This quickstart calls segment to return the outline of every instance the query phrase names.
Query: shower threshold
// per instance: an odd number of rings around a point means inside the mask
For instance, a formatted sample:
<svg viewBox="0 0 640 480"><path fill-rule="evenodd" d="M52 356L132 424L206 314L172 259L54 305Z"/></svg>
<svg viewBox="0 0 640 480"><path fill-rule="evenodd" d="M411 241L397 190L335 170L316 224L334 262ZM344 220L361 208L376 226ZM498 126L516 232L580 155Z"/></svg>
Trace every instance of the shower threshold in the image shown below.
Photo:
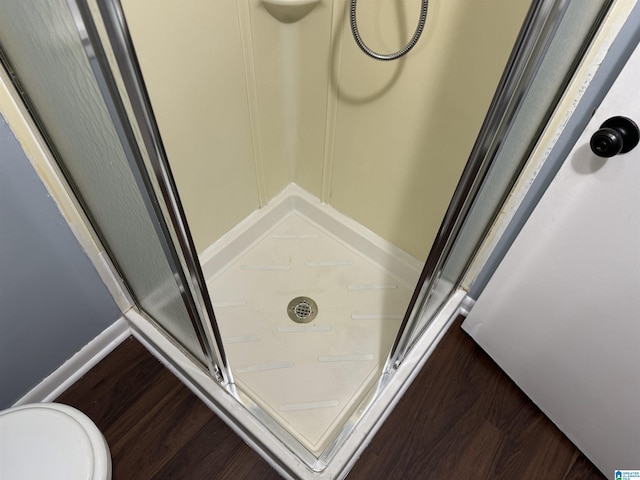
<svg viewBox="0 0 640 480"><path fill-rule="evenodd" d="M421 263L293 184L267 205L251 215L201 255L203 269L234 380L226 391L191 361L175 345L133 311L127 315L139 339L257 451L286 478L333 479L344 477L361 451L408 386L455 315L465 292L456 291L430 324L398 369L385 370L385 363L419 275ZM289 302L300 297L309 297L313 303L299 306L302 317L308 314L307 308L316 309L314 318L304 324L290 319Z"/></svg>

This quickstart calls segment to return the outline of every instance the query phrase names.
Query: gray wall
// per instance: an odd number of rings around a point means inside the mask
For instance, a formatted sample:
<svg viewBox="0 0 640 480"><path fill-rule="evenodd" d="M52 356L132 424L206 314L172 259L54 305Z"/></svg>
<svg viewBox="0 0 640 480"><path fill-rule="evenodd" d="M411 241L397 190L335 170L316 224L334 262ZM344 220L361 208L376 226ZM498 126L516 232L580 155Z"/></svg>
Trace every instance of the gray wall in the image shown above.
<svg viewBox="0 0 640 480"><path fill-rule="evenodd" d="M0 115L0 409L8 407L73 355L120 316L120 311L36 174L4 119Z"/></svg>

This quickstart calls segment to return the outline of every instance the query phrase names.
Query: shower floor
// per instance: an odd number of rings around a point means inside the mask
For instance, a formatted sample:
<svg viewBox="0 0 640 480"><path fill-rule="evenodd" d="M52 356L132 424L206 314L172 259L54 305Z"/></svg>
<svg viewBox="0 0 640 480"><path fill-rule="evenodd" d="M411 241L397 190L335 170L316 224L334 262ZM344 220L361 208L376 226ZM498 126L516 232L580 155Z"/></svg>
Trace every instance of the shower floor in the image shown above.
<svg viewBox="0 0 640 480"><path fill-rule="evenodd" d="M379 377L403 317L420 270L419 263L292 184L275 200L248 219L205 253L208 258L203 265L216 316L237 387L312 453L318 456L338 433ZM291 300L301 296L310 297L317 305L317 316L308 323L297 323L290 319L287 308Z"/></svg>

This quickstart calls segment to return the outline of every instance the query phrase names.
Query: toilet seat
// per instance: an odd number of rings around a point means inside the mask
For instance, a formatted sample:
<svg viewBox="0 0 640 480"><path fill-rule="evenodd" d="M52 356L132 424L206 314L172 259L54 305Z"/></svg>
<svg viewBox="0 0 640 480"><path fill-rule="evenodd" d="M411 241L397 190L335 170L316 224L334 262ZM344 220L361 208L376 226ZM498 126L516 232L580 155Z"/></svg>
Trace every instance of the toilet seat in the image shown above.
<svg viewBox="0 0 640 480"><path fill-rule="evenodd" d="M75 480L111 480L111 461L108 446L102 434L91 420L81 412L67 405L48 403L40 403L14 407L0 412L0 478L8 480L22 480L28 478L37 478Z"/></svg>

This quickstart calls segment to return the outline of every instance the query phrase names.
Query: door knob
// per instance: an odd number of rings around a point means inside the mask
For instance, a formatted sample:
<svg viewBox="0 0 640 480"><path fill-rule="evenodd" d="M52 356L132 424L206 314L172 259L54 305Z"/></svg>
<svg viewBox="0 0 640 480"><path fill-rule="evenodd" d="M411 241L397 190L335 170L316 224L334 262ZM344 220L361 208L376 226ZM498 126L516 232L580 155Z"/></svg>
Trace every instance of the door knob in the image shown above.
<svg viewBox="0 0 640 480"><path fill-rule="evenodd" d="M633 149L638 143L640 138L640 131L634 121L628 118L620 116L616 116L608 119L601 125L600 129L593 134L590 141L591 150L597 155L601 157L609 158L621 153L626 153Z"/></svg>

